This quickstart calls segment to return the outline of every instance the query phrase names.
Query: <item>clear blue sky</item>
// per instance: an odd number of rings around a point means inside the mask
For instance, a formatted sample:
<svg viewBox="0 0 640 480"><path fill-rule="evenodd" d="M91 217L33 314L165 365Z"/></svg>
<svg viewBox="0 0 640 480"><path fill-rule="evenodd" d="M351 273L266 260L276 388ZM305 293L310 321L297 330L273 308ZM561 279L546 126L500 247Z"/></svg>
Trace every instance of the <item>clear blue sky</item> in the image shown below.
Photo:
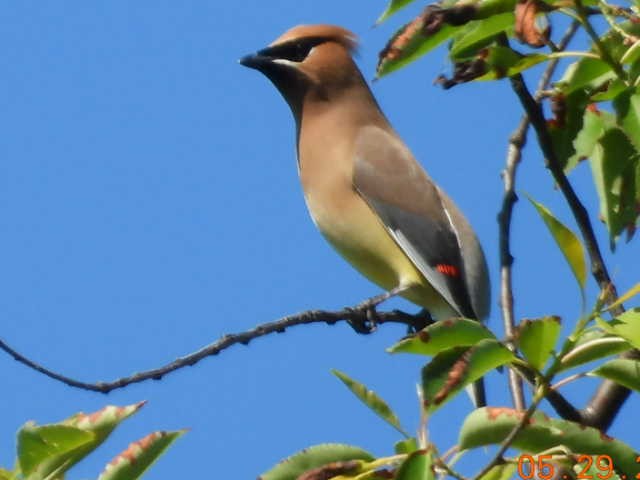
<svg viewBox="0 0 640 480"><path fill-rule="evenodd" d="M285 315L313 308L338 309L380 292L332 251L309 221L296 174L293 121L286 105L264 77L237 64L238 58L267 44L290 26L301 23L337 23L355 31L363 41L358 61L367 78L372 78L378 52L398 25L417 10L418 5L377 29L370 28L385 2L299 1L177 2L172 1L2 2L0 116L0 311L3 339L38 362L85 381L108 380L163 364L215 340L224 333L240 331ZM16 430L29 418L46 424L78 411L93 411L107 404L127 404L146 399L150 402L69 478L95 478L103 465L132 441L155 429L192 428L147 476L151 479L191 477L253 478L286 455L311 444L330 441L353 443L380 455L390 453L397 434L360 405L328 371L337 367L369 385L390 401L412 432L419 420L415 388L423 358L387 355L384 350L405 332L390 325L371 337L356 336L347 326L314 325L240 346L155 382L143 383L106 396L70 389L0 355L3 397L0 413L0 466L12 466ZM497 302L497 223L506 140L520 116L518 105L506 82L464 85L447 92L431 85L434 77L448 69L441 51L373 85L373 91L398 131L432 175L466 212L486 248L494 287L490 325L501 331ZM580 312L579 293L568 269L530 204L519 202L514 223L516 311L520 318L559 313L570 324ZM529 149L519 174L519 188L551 207L568 225L574 226L535 149ZM463 397L431 420L432 436L444 450L454 443L457 427L471 407ZM610 262L611 271L622 292L638 280L637 244L624 245ZM596 201L587 164L572 177L592 211ZM506 404L501 375L491 373L489 397L496 404ZM619 423L611 431L637 446L631 422ZM588 379L574 399L587 397L597 382ZM639 405L637 398L623 412L633 416ZM600 239L607 244L603 226L595 224Z"/></svg>

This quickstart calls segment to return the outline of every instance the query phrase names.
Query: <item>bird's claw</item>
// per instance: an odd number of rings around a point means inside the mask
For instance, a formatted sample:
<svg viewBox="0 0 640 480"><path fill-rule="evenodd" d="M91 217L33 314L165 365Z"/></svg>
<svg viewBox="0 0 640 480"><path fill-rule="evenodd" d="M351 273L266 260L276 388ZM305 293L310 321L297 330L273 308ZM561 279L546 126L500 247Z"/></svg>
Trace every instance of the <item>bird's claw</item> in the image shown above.
<svg viewBox="0 0 640 480"><path fill-rule="evenodd" d="M379 318L375 306L364 304L354 308L347 307L346 310L350 313L350 317L348 320L349 325L353 328L356 333L363 334L370 334L376 331Z"/></svg>
<svg viewBox="0 0 640 480"><path fill-rule="evenodd" d="M413 325L409 327L412 331L411 334L415 334L421 331L421 330L434 323L433 318L430 313L427 309L423 308L417 313L413 317Z"/></svg>

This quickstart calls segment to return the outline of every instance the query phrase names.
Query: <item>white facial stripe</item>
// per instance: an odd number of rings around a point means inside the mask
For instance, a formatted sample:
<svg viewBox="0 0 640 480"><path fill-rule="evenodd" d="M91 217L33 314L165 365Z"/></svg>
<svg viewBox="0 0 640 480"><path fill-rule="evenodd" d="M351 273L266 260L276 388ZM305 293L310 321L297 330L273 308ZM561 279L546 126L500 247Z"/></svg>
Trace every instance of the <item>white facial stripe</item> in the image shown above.
<svg viewBox="0 0 640 480"><path fill-rule="evenodd" d="M295 62L285 59L278 58L271 61L274 63L279 64L295 68L297 68L297 62Z"/></svg>

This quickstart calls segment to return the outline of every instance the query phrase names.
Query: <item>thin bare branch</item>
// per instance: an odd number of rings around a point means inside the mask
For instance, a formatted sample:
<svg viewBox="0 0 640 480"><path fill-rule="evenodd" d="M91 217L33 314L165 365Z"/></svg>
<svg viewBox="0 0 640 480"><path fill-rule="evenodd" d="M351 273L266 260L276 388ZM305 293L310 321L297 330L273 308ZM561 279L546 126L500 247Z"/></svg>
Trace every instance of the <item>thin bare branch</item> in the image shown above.
<svg viewBox="0 0 640 480"><path fill-rule="evenodd" d="M275 333L282 333L287 329L295 326L316 323L325 323L331 325L343 321L347 322L360 333L372 333L377 325L388 323L396 323L406 325L415 330L419 330L431 321L422 314L413 315L397 310L389 312L375 312L374 316L375 324L371 323L371 299L354 308L347 308L337 311L312 310L284 317L275 321L262 324L252 329L239 333L223 335L220 339L195 352L179 358L161 367L145 371L108 382L97 382L93 383L80 381L47 368L41 365L20 353L0 339L0 349L12 356L15 360L38 372L72 387L90 391L105 393L131 385L149 380L159 380L167 374L188 366L191 366L210 356L214 356L234 345L239 344L248 345L252 340ZM372 301L379 300L380 296L375 296Z"/></svg>
<svg viewBox="0 0 640 480"><path fill-rule="evenodd" d="M507 157L506 166L502 174L504 185L504 193L502 207L498 215L499 231L500 263L501 284L500 299L505 334L509 342L510 349L514 349L513 340L516 335L513 300L512 270L513 259L510 246L510 231L513 209L517 199L515 191L515 183L517 168L521 158L522 149L525 143L529 124L528 119L525 115L510 139ZM525 403L522 382L517 373L511 367L508 372L509 378L509 385L514 408L518 410L525 410Z"/></svg>
<svg viewBox="0 0 640 480"><path fill-rule="evenodd" d="M585 372L581 372L567 377L561 380L550 386L550 390L552 391L556 391L568 384L579 379L586 377L589 374Z"/></svg>

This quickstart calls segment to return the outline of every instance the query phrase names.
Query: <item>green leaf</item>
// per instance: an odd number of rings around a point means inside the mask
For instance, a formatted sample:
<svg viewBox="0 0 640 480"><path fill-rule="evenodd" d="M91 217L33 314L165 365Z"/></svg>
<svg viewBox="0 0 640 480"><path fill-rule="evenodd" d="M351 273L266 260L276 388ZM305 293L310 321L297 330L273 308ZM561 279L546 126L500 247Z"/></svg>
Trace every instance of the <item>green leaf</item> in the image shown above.
<svg viewBox="0 0 640 480"><path fill-rule="evenodd" d="M477 8L474 20L484 19L496 16L503 13L513 12L516 4L516 0L482 0L476 3ZM460 5L460 3L454 2L454 5Z"/></svg>
<svg viewBox="0 0 640 480"><path fill-rule="evenodd" d="M470 22L457 34L452 43L449 53L450 58L455 61L465 59L477 53L478 50L486 46L495 39L496 35L512 27L514 23L514 16L513 12L499 14L482 20L477 20Z"/></svg>
<svg viewBox="0 0 640 480"><path fill-rule="evenodd" d="M423 399L425 407L429 412L435 411L456 395L461 389L482 377L488 372L511 361L514 357L512 352L499 342L493 339L486 339L479 341L474 347L458 347L443 351L434 357L422 370L422 383Z"/></svg>
<svg viewBox="0 0 640 480"><path fill-rule="evenodd" d="M594 375L609 379L626 387L632 390L640 391L640 361L629 359L614 359L605 363L591 372Z"/></svg>
<svg viewBox="0 0 640 480"><path fill-rule="evenodd" d="M614 78L601 88L597 90L598 93L593 94L590 98L592 102L599 102L610 101L617 97L620 94L627 89L627 84L618 78Z"/></svg>
<svg viewBox="0 0 640 480"><path fill-rule="evenodd" d="M410 436L401 426L399 419L386 402L381 397L361 383L352 379L344 373L334 369L332 373L337 377L350 389L352 393L374 412L406 437Z"/></svg>
<svg viewBox="0 0 640 480"><path fill-rule="evenodd" d="M600 202L601 214L609 230L611 250L615 249L615 242L621 232L626 228L633 228L636 221L640 182L639 154L630 142L628 136L619 128L611 128L606 130L594 148L590 163Z"/></svg>
<svg viewBox="0 0 640 480"><path fill-rule="evenodd" d="M569 141L572 141L572 148L575 147L575 152L568 160L564 168L565 172L568 172L576 166L580 161L590 157L607 128L615 126L615 117L607 111L595 111L591 109L584 110L583 105L584 116L581 124L581 129L575 138L575 142L571 140L572 133L565 134L563 128L553 129L549 130L554 138L554 130L558 130L559 135L567 135ZM570 155L571 150L567 150L566 154ZM558 151L558 155L563 155L563 152Z"/></svg>
<svg viewBox="0 0 640 480"><path fill-rule="evenodd" d="M600 59L584 57L568 66L561 80L555 84L555 87L560 89L566 94L570 93L578 89L585 88L593 93L600 89L604 84L616 78L616 76L609 65ZM610 30L600 38L600 42L616 62L620 62L628 50L624 40L626 40L615 30ZM640 27L632 22L628 21L618 23L617 28L624 30L632 35L637 36L640 32ZM597 49L592 47L590 51L597 54Z"/></svg>
<svg viewBox="0 0 640 480"><path fill-rule="evenodd" d="M542 62L548 60L548 56L543 54L533 54L521 56L517 54L510 49L506 47L497 46L490 48L489 56L487 58L487 62L490 68L489 72L475 79L477 81L487 81L499 79L512 76L522 72ZM514 54L509 54L508 50L511 50Z"/></svg>
<svg viewBox="0 0 640 480"><path fill-rule="evenodd" d="M505 463L503 464L497 465L490 470L489 472L480 478L480 480L510 480L514 478L519 478L514 475L516 471L517 466L513 463Z"/></svg>
<svg viewBox="0 0 640 480"><path fill-rule="evenodd" d="M54 470L68 458L70 453L90 443L94 438L94 434L74 427L59 424L38 426L30 422L23 426L18 432L17 441L18 464L23 475L28 476L38 470L42 478ZM42 468L46 464L49 468Z"/></svg>
<svg viewBox="0 0 640 480"><path fill-rule="evenodd" d="M454 347L469 346L475 345L481 340L495 337L487 328L477 321L468 319L456 318L436 322L414 335L397 343L387 350L391 353L409 353L425 355L435 355L443 351Z"/></svg>
<svg viewBox="0 0 640 480"><path fill-rule="evenodd" d="M81 412L70 417L57 424L47 425L40 427L30 426L36 429L44 429L61 427L74 431L82 432L88 440L74 448L50 455L46 458L40 459L36 468L33 472L34 478L44 478L56 471L56 476L61 475L102 444L111 432L125 419L137 412L146 402L141 402L136 404L123 407L109 406L90 414L86 414ZM20 433L19 431L18 450L20 458ZM23 473L27 474L23 469Z"/></svg>
<svg viewBox="0 0 640 480"><path fill-rule="evenodd" d="M613 100L613 105L616 113L618 125L620 126L635 148L636 151L640 150L640 88L636 87L627 89Z"/></svg>
<svg viewBox="0 0 640 480"><path fill-rule="evenodd" d="M611 310L622 304L631 298L632 298L640 293L640 282L626 292L615 301L611 304L607 306L606 310Z"/></svg>
<svg viewBox="0 0 640 480"><path fill-rule="evenodd" d="M381 15L376 22L377 25L383 22L395 13L400 10L414 1L415 0L391 0L387 6L385 10Z"/></svg>
<svg viewBox="0 0 640 480"><path fill-rule="evenodd" d="M418 450L418 444L416 439L412 437L396 442L394 446L394 450L396 454L408 454Z"/></svg>
<svg viewBox="0 0 640 480"><path fill-rule="evenodd" d="M554 86L558 88L566 95L578 90L586 87L593 90L597 89L606 82L615 78L615 74L607 63L601 60L587 57L584 57L568 66L563 77Z"/></svg>
<svg viewBox="0 0 640 480"><path fill-rule="evenodd" d="M561 329L560 318L552 316L543 318L536 320L524 320L520 325L518 331L518 343L519 347L531 365L541 372L553 352Z"/></svg>
<svg viewBox="0 0 640 480"><path fill-rule="evenodd" d="M606 331L614 335L617 335L625 339L637 349L640 348L640 307L628 310L608 323L601 319L596 319L597 324Z"/></svg>
<svg viewBox="0 0 640 480"><path fill-rule="evenodd" d="M552 419L540 412L536 412L524 428L514 439L512 447L518 450L530 453L537 453L561 445L573 452L590 455L610 455L617 470L625 472L636 472L638 468L636 460L639 453L621 441L609 437L596 428L588 427L564 420ZM467 416L460 431L459 444L461 450L502 443L522 420L523 412L508 408L494 408L486 407L477 409Z"/></svg>
<svg viewBox="0 0 640 480"><path fill-rule="evenodd" d="M576 235L557 219L546 207L529 197L530 201L536 209L546 225L568 263L578 283L581 290L584 290L587 276L584 247Z"/></svg>
<svg viewBox="0 0 640 480"><path fill-rule="evenodd" d="M14 480L15 476L13 473L7 470L0 468L0 480Z"/></svg>
<svg viewBox="0 0 640 480"><path fill-rule="evenodd" d="M335 462L344 462L353 460L357 460L365 462L370 462L375 459L371 454L359 448L348 445L340 444L323 444L310 447L287 458L259 477L260 480L295 480L305 472Z"/></svg>
<svg viewBox="0 0 640 480"><path fill-rule="evenodd" d="M630 350L632 347L626 340L618 336L613 336L605 335L600 332L593 332L589 339L577 345L570 351L561 358L559 372L564 371L590 362Z"/></svg>
<svg viewBox="0 0 640 480"><path fill-rule="evenodd" d="M133 443L123 452L112 460L98 478L98 480L135 480L139 478L149 469L174 441L185 433L185 430L171 432L161 431L154 432L139 440Z"/></svg>
<svg viewBox="0 0 640 480"><path fill-rule="evenodd" d="M635 22L626 20L617 24L617 29L611 29L601 37L601 43L609 52L614 61L621 63L623 60L629 49L625 38L620 34L618 30L624 31L630 35L636 37L640 35L640 26ZM595 48L591 50L595 52ZM625 62L629 61L625 58Z"/></svg>
<svg viewBox="0 0 640 480"><path fill-rule="evenodd" d="M633 62L628 71L629 83L637 87L639 86L640 82L640 59Z"/></svg>
<svg viewBox="0 0 640 480"><path fill-rule="evenodd" d="M622 57L621 56L620 62L624 64L632 64L640 59L640 40L636 40L626 51Z"/></svg>
<svg viewBox="0 0 640 480"><path fill-rule="evenodd" d="M433 466L433 457L430 450L418 450L409 455L405 461L400 466L395 476L395 480L432 480L436 478L435 472Z"/></svg>

